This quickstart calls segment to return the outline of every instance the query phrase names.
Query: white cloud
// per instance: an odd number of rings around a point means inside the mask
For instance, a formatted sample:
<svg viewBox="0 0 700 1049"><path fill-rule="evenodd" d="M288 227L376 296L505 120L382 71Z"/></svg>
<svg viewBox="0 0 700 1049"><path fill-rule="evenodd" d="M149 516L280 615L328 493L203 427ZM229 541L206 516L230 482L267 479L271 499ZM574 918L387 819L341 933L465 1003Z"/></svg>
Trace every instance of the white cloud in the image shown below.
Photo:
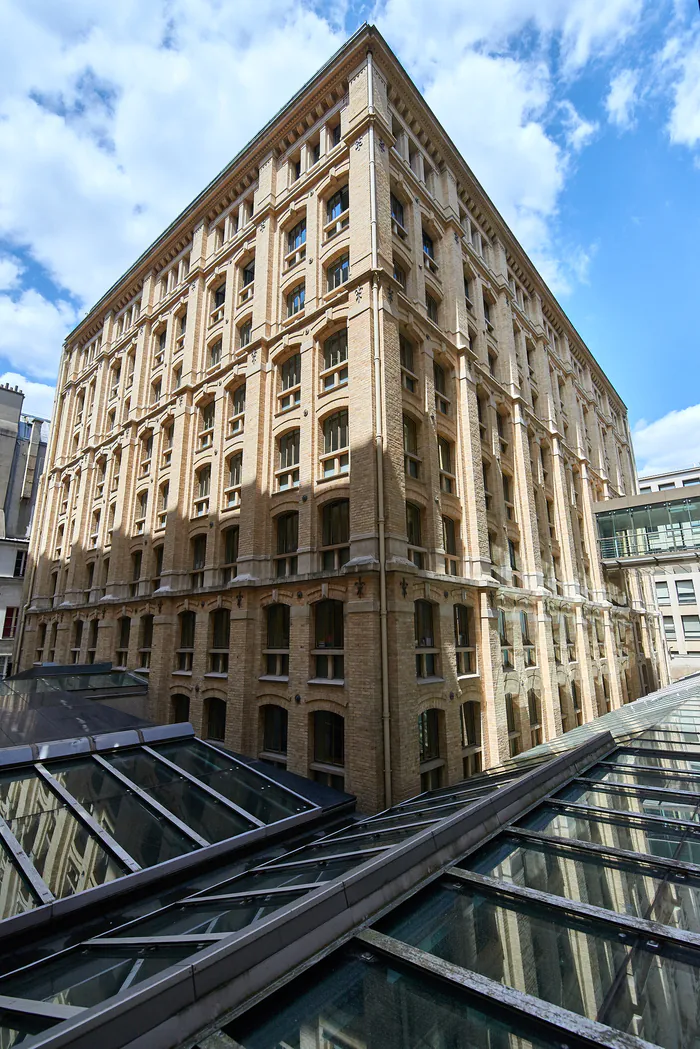
<svg viewBox="0 0 700 1049"><path fill-rule="evenodd" d="M668 122L668 133L672 143L694 148L700 146L700 29L674 36L669 40L660 57L661 68L670 79L672 104Z"/></svg>
<svg viewBox="0 0 700 1049"><path fill-rule="evenodd" d="M573 104L568 100L564 100L561 107L567 144L571 147L574 152L578 152L589 144L599 129L598 123L589 121L582 117L577 111Z"/></svg>
<svg viewBox="0 0 700 1049"><path fill-rule="evenodd" d="M659 419L649 423L645 420L640 420L633 429L633 440L639 474L647 474L682 468L700 463L700 403L684 409L671 411Z"/></svg>
<svg viewBox="0 0 700 1049"><path fill-rule="evenodd" d="M639 73L635 70L626 69L618 73L611 79L609 92L605 102L605 106L610 122L624 131L630 129L633 124L633 112L639 101L638 87L639 79Z"/></svg>
<svg viewBox="0 0 700 1049"><path fill-rule="evenodd" d="M26 394L22 409L24 414L50 420L52 415L55 386L34 382L23 375L15 372L6 372L0 376L0 385L8 384L12 386L17 386Z"/></svg>
<svg viewBox="0 0 700 1049"><path fill-rule="evenodd" d="M63 342L68 332L77 322L79 318L74 308L64 300L50 302L34 289L28 289L15 297L0 293L0 357L16 368L20 368L33 378L53 378L56 373L57 362Z"/></svg>
<svg viewBox="0 0 700 1049"><path fill-rule="evenodd" d="M22 271L21 265L12 257L5 255L0 255L0 291L6 291L13 290L18 286Z"/></svg>

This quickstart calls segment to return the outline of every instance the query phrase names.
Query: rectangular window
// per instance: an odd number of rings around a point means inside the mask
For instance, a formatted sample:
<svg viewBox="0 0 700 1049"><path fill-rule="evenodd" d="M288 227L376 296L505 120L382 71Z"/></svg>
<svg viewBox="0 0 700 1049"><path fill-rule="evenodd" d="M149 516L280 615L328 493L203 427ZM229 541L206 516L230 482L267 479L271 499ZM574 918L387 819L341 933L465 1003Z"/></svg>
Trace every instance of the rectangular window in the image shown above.
<svg viewBox="0 0 700 1049"><path fill-rule="evenodd" d="M349 225L349 195L348 186L346 185L332 196L327 202L326 209L326 213L327 221L324 230L326 240L331 239Z"/></svg>
<svg viewBox="0 0 700 1049"><path fill-rule="evenodd" d="M498 631L501 645L502 665L503 669L512 669L514 665L513 660L513 647L508 635L508 631L506 615L504 609L498 609Z"/></svg>
<svg viewBox="0 0 700 1049"><path fill-rule="evenodd" d="M240 325L238 329L239 342L239 346L241 349L246 347L250 344L252 335L252 320L247 320Z"/></svg>
<svg viewBox="0 0 700 1049"><path fill-rule="evenodd" d="M304 309L305 299L305 284L302 283L290 291L287 296L287 316L291 317Z"/></svg>
<svg viewBox="0 0 700 1049"><path fill-rule="evenodd" d="M440 729L439 719L440 711L434 707L421 713L418 719L419 749L419 760L421 764L438 759L440 755Z"/></svg>
<svg viewBox="0 0 700 1049"><path fill-rule="evenodd" d="M655 583L657 602L660 605L670 605L670 599L669 586L667 581L656 581Z"/></svg>
<svg viewBox="0 0 700 1049"><path fill-rule="evenodd" d="M220 607L210 614L210 628L211 646L209 650L208 670L209 674L227 674L229 663L230 617L230 610Z"/></svg>
<svg viewBox="0 0 700 1049"><path fill-rule="evenodd" d="M401 201L391 192L390 199L392 226L393 232L397 234L402 240L406 240L408 236L405 226L404 207Z"/></svg>
<svg viewBox="0 0 700 1049"><path fill-rule="evenodd" d="M244 382L230 396L230 413L228 431L229 429L229 436L234 436L242 433L244 428L245 403L246 399L246 386Z"/></svg>
<svg viewBox="0 0 700 1049"><path fill-rule="evenodd" d="M288 678L289 672L290 618L289 606L276 604L268 607L266 611L267 619L267 631L266 646L263 652L265 659L265 672L267 676L278 678Z"/></svg>
<svg viewBox="0 0 700 1049"><path fill-rule="evenodd" d="M344 639L343 602L335 600L322 600L315 605L315 668L314 675L316 679L344 681Z"/></svg>
<svg viewBox="0 0 700 1049"><path fill-rule="evenodd" d="M278 396L278 411L284 411L289 410L300 403L301 389L301 355L296 353L280 366L281 392Z"/></svg>
<svg viewBox="0 0 700 1049"><path fill-rule="evenodd" d="M444 565L446 574L451 575L459 575L458 549L457 536L458 527L453 519L444 515L442 518L443 534L443 543L445 554Z"/></svg>
<svg viewBox="0 0 700 1049"><path fill-rule="evenodd" d="M329 292L334 290L349 280L349 254L344 254L329 266L327 272L327 289Z"/></svg>
<svg viewBox="0 0 700 1049"><path fill-rule="evenodd" d="M409 477L417 479L420 475L420 459L417 454L418 450L418 443L417 424L409 417L404 414L403 419L404 457L405 474Z"/></svg>
<svg viewBox="0 0 700 1049"><path fill-rule="evenodd" d="M473 638L472 622L473 614L472 609L464 605L454 605L454 623L457 676L464 676L475 672L475 657L476 651Z"/></svg>
<svg viewBox="0 0 700 1049"><path fill-rule="evenodd" d="M433 323L438 324L439 320L439 305L436 299L431 294L426 292L425 300L428 319L430 319Z"/></svg>
<svg viewBox="0 0 700 1049"><path fill-rule="evenodd" d="M675 640L677 639L675 622L673 616L663 616L663 626L666 640Z"/></svg>
<svg viewBox="0 0 700 1049"><path fill-rule="evenodd" d="M696 603L696 598L695 594L694 583L691 578L686 580L676 580L676 587L679 604L692 604Z"/></svg>
<svg viewBox="0 0 700 1049"><path fill-rule="evenodd" d="M402 378L402 384L409 392L413 393L417 392L418 378L415 372L414 359L414 346L405 336L399 335L400 353L400 358Z"/></svg>
<svg viewBox="0 0 700 1049"><path fill-rule="evenodd" d="M306 252L306 218L304 218L293 227L287 234L287 253L285 257L285 268L289 269L305 258Z"/></svg>
<svg viewBox="0 0 700 1049"><path fill-rule="evenodd" d="M684 638L687 640L700 640L700 616L696 615L684 615L681 617L682 621Z"/></svg>
<svg viewBox="0 0 700 1049"><path fill-rule="evenodd" d="M324 392L348 382L348 356L347 329L343 329L325 340L323 347L324 355L321 377L322 388Z"/></svg>
<svg viewBox="0 0 700 1049"><path fill-rule="evenodd" d="M298 514L295 510L279 515L276 519L277 547L277 555L275 559L275 576L279 578L297 574L298 566L297 552L298 548Z"/></svg>
<svg viewBox="0 0 700 1049"><path fill-rule="evenodd" d="M24 577L26 569L27 557L27 550L21 550L16 552L13 576L16 578Z"/></svg>
<svg viewBox="0 0 700 1049"><path fill-rule="evenodd" d="M526 667L536 666L536 649L530 633L530 616L528 612L521 610L520 615L521 634L524 653L524 662Z"/></svg>
<svg viewBox="0 0 700 1049"><path fill-rule="evenodd" d="M321 457L321 471L324 478L346 474L349 470L349 449L348 410L344 410L334 413L323 422L324 451Z"/></svg>
<svg viewBox="0 0 700 1049"><path fill-rule="evenodd" d="M235 526L227 529L224 533L224 542L222 574L222 583L227 584L233 580L237 574L237 566L239 542L239 526Z"/></svg>
<svg viewBox="0 0 700 1049"><path fill-rule="evenodd" d="M7 607L6 609L2 635L3 639L13 639L15 638L19 614L19 607Z"/></svg>
<svg viewBox="0 0 700 1049"><path fill-rule="evenodd" d="M280 491L299 486L299 469L300 431L296 429L282 436L279 441L279 467L277 473L278 487Z"/></svg>
<svg viewBox="0 0 700 1049"><path fill-rule="evenodd" d="M452 447L451 443L445 438L438 437L438 451L440 478L440 490L448 494L454 494L456 483L453 460Z"/></svg>
<svg viewBox="0 0 700 1049"><path fill-rule="evenodd" d="M226 485L224 489L224 495L225 507L229 509L240 506L241 501L242 481L242 465L243 453L239 452L230 456L227 463L227 470Z"/></svg>

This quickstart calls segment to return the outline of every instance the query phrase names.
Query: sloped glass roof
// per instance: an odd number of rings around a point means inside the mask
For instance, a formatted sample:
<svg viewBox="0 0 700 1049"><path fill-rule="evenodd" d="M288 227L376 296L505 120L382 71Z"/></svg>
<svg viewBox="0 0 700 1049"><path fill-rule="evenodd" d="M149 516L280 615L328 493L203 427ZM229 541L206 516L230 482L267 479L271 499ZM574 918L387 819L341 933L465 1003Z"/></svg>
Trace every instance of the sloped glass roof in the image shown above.
<svg viewBox="0 0 700 1049"><path fill-rule="evenodd" d="M209 881L205 888L0 979L1 1036L30 1047L67 1045L89 1020L97 1045L99 1024L124 1023L123 1045L143 1034L144 1008L154 1028L177 1012L173 987L182 987L181 1046L205 1049L328 1046L356 1049L373 1046L449 1047L530 1045L613 1046L623 1033L628 1049L650 1043L681 1049L699 1045L700 904L700 681L689 681L598 720L599 730L554 756L545 749L452 788L423 794L248 870ZM144 790L161 790L161 780L152 781L152 751L160 752L181 769L186 763L175 742L142 749L149 759L137 775L133 765L123 765ZM223 769L197 764L210 753L195 741L182 752L202 776L218 776ZM43 1034L29 1034L29 1025L52 1023ZM129 1016L140 1017L129 1035ZM265 997L280 981L288 985Z"/></svg>

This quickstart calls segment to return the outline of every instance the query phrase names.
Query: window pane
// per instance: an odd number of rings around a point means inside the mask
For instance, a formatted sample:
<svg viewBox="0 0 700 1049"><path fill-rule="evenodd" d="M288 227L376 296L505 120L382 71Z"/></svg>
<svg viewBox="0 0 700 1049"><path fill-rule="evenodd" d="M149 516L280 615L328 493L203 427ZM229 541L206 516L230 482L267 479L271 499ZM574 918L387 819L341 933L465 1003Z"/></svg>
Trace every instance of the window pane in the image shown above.
<svg viewBox="0 0 700 1049"><path fill-rule="evenodd" d="M669 819L692 821L696 819L695 804L669 799L663 799L647 796L641 793L624 793L613 789L589 788L581 784L574 784L561 792L556 797L579 804L614 810L625 811L665 817Z"/></svg>

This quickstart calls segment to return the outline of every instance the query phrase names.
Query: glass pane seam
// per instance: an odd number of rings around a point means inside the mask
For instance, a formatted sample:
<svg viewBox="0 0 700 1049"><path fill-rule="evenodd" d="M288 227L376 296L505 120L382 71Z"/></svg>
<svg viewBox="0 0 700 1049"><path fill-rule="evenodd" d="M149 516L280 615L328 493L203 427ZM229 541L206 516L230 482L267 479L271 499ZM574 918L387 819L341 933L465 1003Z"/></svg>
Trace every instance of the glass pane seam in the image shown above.
<svg viewBox="0 0 700 1049"><path fill-rule="evenodd" d="M661 787L645 786L602 780L581 776L572 780L567 786L581 784L603 790L614 795L618 795L635 797L639 795L644 796L649 796L653 798L660 796L661 800L671 800L678 798L686 802L691 801L698 805L698 793Z"/></svg>
<svg viewBox="0 0 700 1049"><path fill-rule="evenodd" d="M480 974L463 968L372 929L366 929L355 934L354 941L386 958L399 959L415 970L429 973L460 989L468 999L472 997L477 1008L480 1000L488 1002L493 1009L494 1003L527 1020L540 1022L558 1045L562 1035L615 1049L619 1049L621 1036L619 1031L553 1004L485 977ZM624 1038L626 1048L650 1049L649 1043L625 1033Z"/></svg>
<svg viewBox="0 0 700 1049"><path fill-rule="evenodd" d="M81 942L80 946L95 949L113 949L117 947L131 947L168 946L180 944L191 945L214 943L236 934L233 933L204 933L200 934L163 935L123 936L112 934L86 940Z"/></svg>
<svg viewBox="0 0 700 1049"><path fill-rule="evenodd" d="M142 749L157 760L182 776L190 782L196 785L219 803L247 819L257 828L264 827L264 823L247 810L220 794L216 790L163 755L145 745Z"/></svg>
<svg viewBox="0 0 700 1049"><path fill-rule="evenodd" d="M42 764L36 763L34 767L39 774L50 786L72 812L90 831L102 844L106 850L126 866L131 873L136 873L142 869L132 856L107 832L100 825L87 811L51 774Z"/></svg>
<svg viewBox="0 0 700 1049"><path fill-rule="evenodd" d="M662 939L671 944L700 952L700 934L675 929L652 920L634 917L556 895L492 878L488 876L457 868L451 868L444 872L447 876L476 888L487 895L504 896L515 901L532 901L557 911L610 927L612 931L624 930L635 936Z"/></svg>
<svg viewBox="0 0 700 1049"><path fill-rule="evenodd" d="M57 1002L51 1002L12 996L0 995L0 1009L19 1014L23 1014L60 1021L74 1016L84 1011L83 1007L69 1005Z"/></svg>
<svg viewBox="0 0 700 1049"><path fill-rule="evenodd" d="M151 810L163 818L201 848L213 844L196 832L124 774L99 755L93 753L92 758L104 769L121 783L126 789L131 791Z"/></svg>
<svg viewBox="0 0 700 1049"><path fill-rule="evenodd" d="M231 754L205 740L198 740L198 742L209 749L213 750L225 757L228 761L232 761L236 767L243 769L270 784L303 802L305 806L311 806L308 810L318 813L322 811L321 806L309 802L309 800L291 788L273 779L257 769L255 769L235 757Z"/></svg>
<svg viewBox="0 0 700 1049"><path fill-rule="evenodd" d="M575 852L584 852L594 855L609 856L638 864L641 868L649 866L700 876L700 866L689 862L647 853L640 853L622 849L609 845L603 845L574 838L565 838L528 828L509 826L504 831L509 835L515 835L519 838L563 848ZM487 843L485 838L483 845Z"/></svg>
<svg viewBox="0 0 700 1049"><path fill-rule="evenodd" d="M35 867L4 819L0 818L0 837L11 855L12 861L28 881L32 890L36 895L40 903L54 903L55 897Z"/></svg>
<svg viewBox="0 0 700 1049"><path fill-rule="evenodd" d="M586 805L553 797L547 797L545 803L560 808L573 808L577 813L584 814L600 815L616 819L620 818L625 822L637 822L646 823L652 826L656 824L671 824L675 827L685 828L689 830L700 831L700 823L684 820L680 820L665 816L656 816L652 814L636 813L621 809L604 808Z"/></svg>

